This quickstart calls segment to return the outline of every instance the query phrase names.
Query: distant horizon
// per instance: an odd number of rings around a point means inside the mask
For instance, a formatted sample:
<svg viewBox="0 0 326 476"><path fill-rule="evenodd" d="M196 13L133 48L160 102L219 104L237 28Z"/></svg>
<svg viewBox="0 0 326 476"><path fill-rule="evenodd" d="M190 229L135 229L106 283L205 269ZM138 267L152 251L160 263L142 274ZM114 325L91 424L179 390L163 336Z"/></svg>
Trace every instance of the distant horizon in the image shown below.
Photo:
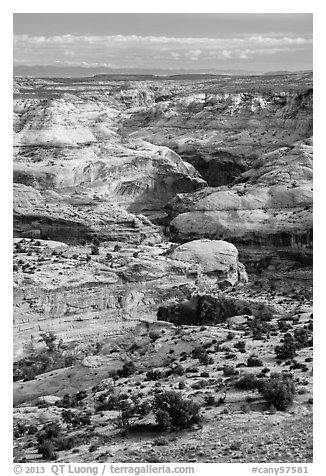
<svg viewBox="0 0 326 476"><path fill-rule="evenodd" d="M313 73L313 68L293 69L278 69L266 71L256 71L242 70L224 69L196 70L180 69L170 70L153 68L143 69L126 68L110 69L99 68L99 69L76 66L75 67L67 66L43 65L45 66L27 65L23 66L18 66L13 68L13 77L49 78L53 77L72 78L86 78L104 75L113 76L149 76L158 77L181 76L185 75L196 76L240 75L247 76L277 74Z"/></svg>
<svg viewBox="0 0 326 476"><path fill-rule="evenodd" d="M84 68L90 71L111 70L116 72L129 70L150 71L162 70L170 74L177 69L194 75L199 71L206 73L217 71L245 71L251 74L263 74L270 71L300 71L313 69L313 15L309 13L236 13L232 14L172 13L105 13L101 14L83 13L17 13L13 15L14 37L14 67L16 71L35 68Z"/></svg>

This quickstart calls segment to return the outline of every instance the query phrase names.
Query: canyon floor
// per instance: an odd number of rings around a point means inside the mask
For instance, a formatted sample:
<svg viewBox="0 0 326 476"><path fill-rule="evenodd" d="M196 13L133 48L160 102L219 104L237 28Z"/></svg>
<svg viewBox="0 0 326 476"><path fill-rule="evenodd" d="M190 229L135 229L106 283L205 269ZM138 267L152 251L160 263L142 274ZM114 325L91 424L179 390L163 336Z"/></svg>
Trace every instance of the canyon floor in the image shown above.
<svg viewBox="0 0 326 476"><path fill-rule="evenodd" d="M14 461L103 462L312 462L313 355L312 264L312 74L302 73L259 76L169 79L118 78L102 75L92 78L14 78L14 110ZM167 407L162 398L172 399Z"/></svg>

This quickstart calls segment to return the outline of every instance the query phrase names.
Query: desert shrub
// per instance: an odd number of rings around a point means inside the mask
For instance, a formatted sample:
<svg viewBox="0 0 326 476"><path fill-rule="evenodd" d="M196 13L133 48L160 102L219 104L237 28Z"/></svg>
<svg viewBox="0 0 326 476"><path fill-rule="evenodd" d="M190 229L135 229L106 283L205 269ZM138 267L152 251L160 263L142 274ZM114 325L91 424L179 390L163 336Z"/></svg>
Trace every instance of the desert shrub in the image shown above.
<svg viewBox="0 0 326 476"><path fill-rule="evenodd" d="M14 427L13 433L15 438L18 438L23 436L27 434L28 430L28 425L25 423L19 422Z"/></svg>
<svg viewBox="0 0 326 476"><path fill-rule="evenodd" d="M54 334L53 332L49 331L50 332L42 333L41 336L43 340L47 346L49 351L53 351L55 349L55 345L54 342L55 342L57 338Z"/></svg>
<svg viewBox="0 0 326 476"><path fill-rule="evenodd" d="M54 440L54 446L55 450L62 451L69 450L73 448L75 444L75 438L73 437L62 437L60 436Z"/></svg>
<svg viewBox="0 0 326 476"><path fill-rule="evenodd" d="M119 407L119 401L118 397L114 395L110 395L107 399L106 401L102 401L102 399L99 399L100 404L96 406L95 410L96 412L105 411L117 410ZM104 398L106 398L105 395Z"/></svg>
<svg viewBox="0 0 326 476"><path fill-rule="evenodd" d="M152 444L154 445L152 446L166 446L170 443L169 442L166 438L157 438L159 439L155 439Z"/></svg>
<svg viewBox="0 0 326 476"><path fill-rule="evenodd" d="M95 451L99 448L99 445L97 444L92 444L91 446L90 444L88 451L91 453Z"/></svg>
<svg viewBox="0 0 326 476"><path fill-rule="evenodd" d="M185 371L184 367L181 365L179 364L171 368L173 374L175 375L179 375L180 376L184 375Z"/></svg>
<svg viewBox="0 0 326 476"><path fill-rule="evenodd" d="M260 318L256 317L250 322L249 326L252 336L254 340L259 340L263 339L264 336L269 336L272 330L272 326L268 323Z"/></svg>
<svg viewBox="0 0 326 476"><path fill-rule="evenodd" d="M232 340L233 339L235 334L231 332L228 332L227 336L227 340Z"/></svg>
<svg viewBox="0 0 326 476"><path fill-rule="evenodd" d="M69 409L64 409L61 414L63 421L71 428L77 428L85 426L90 424L91 422L90 418L90 414L86 412L79 412L73 411Z"/></svg>
<svg viewBox="0 0 326 476"><path fill-rule="evenodd" d="M133 255L134 258L138 258L139 256L139 252L134 252Z"/></svg>
<svg viewBox="0 0 326 476"><path fill-rule="evenodd" d="M43 459L48 460L56 460L57 456L54 450L54 445L52 441L50 440L45 440L41 443L38 443L37 447L39 455L40 454L41 454Z"/></svg>
<svg viewBox="0 0 326 476"><path fill-rule="evenodd" d="M100 245L100 239L99 241L98 237L93 237L92 240L92 244L97 247L101 246Z"/></svg>
<svg viewBox="0 0 326 476"><path fill-rule="evenodd" d="M30 424L32 425L29 425L27 433L29 435L35 435L38 431L38 429L36 425Z"/></svg>
<svg viewBox="0 0 326 476"><path fill-rule="evenodd" d="M265 375L266 374L270 372L270 369L266 367L261 370L261 374Z"/></svg>
<svg viewBox="0 0 326 476"><path fill-rule="evenodd" d="M74 408L78 407L79 403L75 395L65 394L62 398L62 399L57 402L56 401L56 406L60 407L61 408Z"/></svg>
<svg viewBox="0 0 326 476"><path fill-rule="evenodd" d="M113 424L118 428L123 431L130 429L145 416L150 413L151 409L151 404L147 401L141 401L141 397L138 395L132 395L129 399L121 400L120 398L118 405L119 409L119 413L118 417L113 420Z"/></svg>
<svg viewBox="0 0 326 476"><path fill-rule="evenodd" d="M161 371L163 370L156 369L152 369L146 372L146 380L153 381L159 380L165 377L165 372Z"/></svg>
<svg viewBox="0 0 326 476"><path fill-rule="evenodd" d="M241 449L242 443L241 441L236 441L232 442L232 443L229 448L230 451L239 451Z"/></svg>
<svg viewBox="0 0 326 476"><path fill-rule="evenodd" d="M43 442L47 440L52 440L56 438L60 435L61 431L61 428L58 422L52 422L44 425L42 429L39 433L37 437L38 442L42 443Z"/></svg>
<svg viewBox="0 0 326 476"><path fill-rule="evenodd" d="M294 331L294 338L296 347L298 350L303 348L312 346L313 342L312 341L312 334L310 330L306 327L302 327L300 328L296 328Z"/></svg>
<svg viewBox="0 0 326 476"><path fill-rule="evenodd" d="M290 365L290 370L295 370L297 369L302 371L303 372L307 372L309 370L306 364L302 363L300 363L294 360L291 366Z"/></svg>
<svg viewBox="0 0 326 476"><path fill-rule="evenodd" d="M75 397L78 402L86 398L87 396L87 392L85 390L81 390L76 393Z"/></svg>
<svg viewBox="0 0 326 476"><path fill-rule="evenodd" d="M267 380L261 380L261 384L259 390L266 400L278 410L284 411L292 405L295 392L295 385L292 377L288 374L282 373L284 374L274 374Z"/></svg>
<svg viewBox="0 0 326 476"><path fill-rule="evenodd" d="M149 336L153 343L154 342L160 337L160 332L161 331L152 329L149 333L148 336L149 334Z"/></svg>
<svg viewBox="0 0 326 476"><path fill-rule="evenodd" d="M200 377L209 377L209 373L206 371L204 371L200 373Z"/></svg>
<svg viewBox="0 0 326 476"><path fill-rule="evenodd" d="M195 382L191 385L191 388L196 389L198 390L203 388L207 386L207 381L203 379L202 379L200 380L199 380Z"/></svg>
<svg viewBox="0 0 326 476"><path fill-rule="evenodd" d="M94 244L91 248L91 255L98 255L100 254L99 249L99 247L95 245Z"/></svg>
<svg viewBox="0 0 326 476"><path fill-rule="evenodd" d="M236 371L234 367L233 366L225 365L224 365L223 370L223 374L225 377L229 377L235 375Z"/></svg>
<svg viewBox="0 0 326 476"><path fill-rule="evenodd" d="M247 360L247 366L250 367L262 367L264 365L261 359L260 359L256 356L255 355L251 355Z"/></svg>
<svg viewBox="0 0 326 476"><path fill-rule="evenodd" d="M283 342L282 345L276 346L275 349L276 356L277 360L284 360L293 359L296 355L296 350L297 348L293 337L290 333L286 333L283 338L281 342Z"/></svg>
<svg viewBox="0 0 326 476"><path fill-rule="evenodd" d="M171 391L167 391L155 395L153 405L153 409L159 429L166 431L170 429L181 429L190 427L193 424L199 421L199 414L200 406L191 400L184 398L179 392Z"/></svg>
<svg viewBox="0 0 326 476"><path fill-rule="evenodd" d="M181 390L185 388L185 386L186 386L184 381L179 381L178 388Z"/></svg>
<svg viewBox="0 0 326 476"><path fill-rule="evenodd" d="M255 375L250 373L245 373L234 383L235 388L243 390L251 390L257 388L257 379Z"/></svg>
<svg viewBox="0 0 326 476"><path fill-rule="evenodd" d="M107 253L106 254L106 258L107 260L111 260L113 257L113 255L109 252Z"/></svg>
<svg viewBox="0 0 326 476"><path fill-rule="evenodd" d="M114 246L114 252L119 252L121 250L121 246L117 244Z"/></svg>
<svg viewBox="0 0 326 476"><path fill-rule="evenodd" d="M205 406L212 406L216 404L216 400L214 396L215 395L210 394L206 394L204 397L204 402Z"/></svg>
<svg viewBox="0 0 326 476"><path fill-rule="evenodd" d="M277 324L278 324L278 327L281 332L285 332L291 329L292 327L292 325L288 322L284 320L279 320Z"/></svg>
<svg viewBox="0 0 326 476"><path fill-rule="evenodd" d="M64 365L65 367L69 367L73 365L76 361L76 357L72 355L67 355L69 356L65 356L64 361Z"/></svg>
<svg viewBox="0 0 326 476"><path fill-rule="evenodd" d="M118 369L117 372L118 376L121 377L128 377L132 375L135 371L136 369L134 364L131 360L123 365L122 369Z"/></svg>
<svg viewBox="0 0 326 476"><path fill-rule="evenodd" d="M198 373L199 371L198 367L187 367L185 371L187 373Z"/></svg>
<svg viewBox="0 0 326 476"><path fill-rule="evenodd" d="M199 360L200 364L205 365L209 365L214 364L214 360L211 356L210 357L206 351L199 357Z"/></svg>
<svg viewBox="0 0 326 476"><path fill-rule="evenodd" d="M234 344L234 348L238 349L241 353L245 353L246 352L245 349L246 343L243 339L242 341L240 341Z"/></svg>

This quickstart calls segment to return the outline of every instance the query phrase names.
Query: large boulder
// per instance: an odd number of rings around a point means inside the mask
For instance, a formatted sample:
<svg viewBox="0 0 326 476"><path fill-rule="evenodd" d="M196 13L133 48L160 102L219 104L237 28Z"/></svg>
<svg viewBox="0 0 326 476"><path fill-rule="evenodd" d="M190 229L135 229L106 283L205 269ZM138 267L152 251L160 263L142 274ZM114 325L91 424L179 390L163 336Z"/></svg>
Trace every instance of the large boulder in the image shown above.
<svg viewBox="0 0 326 476"><path fill-rule="evenodd" d="M232 286L240 282L246 282L248 278L243 265L238 261L238 250L234 245L225 241L219 240L200 239L188 242L177 247L173 252L171 257L176 260L192 263L204 273L212 273L218 276L219 279L223 280L227 279Z"/></svg>

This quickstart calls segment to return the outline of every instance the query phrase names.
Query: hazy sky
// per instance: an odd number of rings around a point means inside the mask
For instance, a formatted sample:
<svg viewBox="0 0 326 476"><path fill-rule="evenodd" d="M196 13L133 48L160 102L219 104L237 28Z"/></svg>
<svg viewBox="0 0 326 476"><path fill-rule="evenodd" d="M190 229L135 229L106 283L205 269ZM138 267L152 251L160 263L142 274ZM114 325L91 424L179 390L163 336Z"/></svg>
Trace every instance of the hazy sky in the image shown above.
<svg viewBox="0 0 326 476"><path fill-rule="evenodd" d="M291 13L245 14L162 14L139 13L130 14L48 13L14 14L14 66L32 65L75 66L113 68L154 69L161 68L166 70L185 69L190 71L236 69L252 71L289 70L312 69L312 14Z"/></svg>

